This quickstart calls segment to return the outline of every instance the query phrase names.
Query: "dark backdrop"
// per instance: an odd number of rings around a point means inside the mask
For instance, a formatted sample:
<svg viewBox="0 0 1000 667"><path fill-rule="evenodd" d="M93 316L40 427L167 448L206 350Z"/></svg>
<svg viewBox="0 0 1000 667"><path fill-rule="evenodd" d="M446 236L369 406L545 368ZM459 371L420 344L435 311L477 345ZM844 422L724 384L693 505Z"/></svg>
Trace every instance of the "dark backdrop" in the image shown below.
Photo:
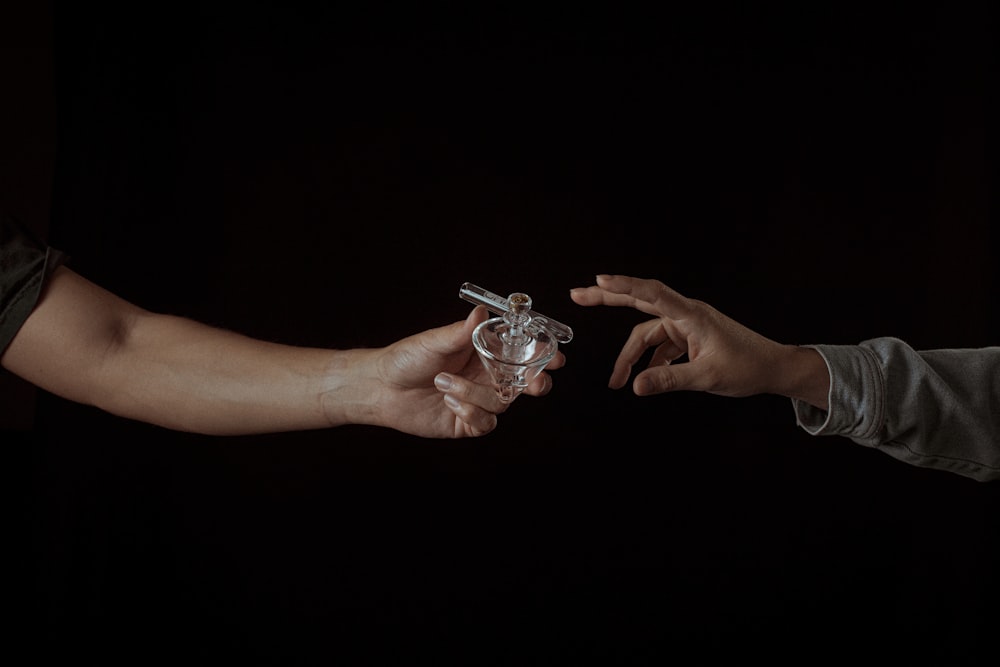
<svg viewBox="0 0 1000 667"><path fill-rule="evenodd" d="M42 394L27 448L18 539L22 637L43 650L135 658L256 657L355 665L346 656L408 665L421 656L472 664L652 664L687 654L786 657L811 665L815 655L932 659L954 665L995 643L999 498L996 486L908 466L839 438L811 438L796 427L788 400L680 394L642 399L605 387L615 357L639 313L575 307L567 293L602 271L657 278L780 341L842 343L895 334L919 347L973 347L998 341L987 146L990 58L986 10L978 6L874 11L860 2L770 10L720 6L632 12L617 8L346 9L338 3L254 2L198 6L56 2L52 19L56 146L49 240L72 255L74 269L138 304L281 342L332 347L375 346L467 315L457 287L468 280L498 292L528 291L539 310L572 325L576 334L550 397L518 399L493 434L476 441L436 442L368 428L224 439L179 434L128 422Z"/></svg>

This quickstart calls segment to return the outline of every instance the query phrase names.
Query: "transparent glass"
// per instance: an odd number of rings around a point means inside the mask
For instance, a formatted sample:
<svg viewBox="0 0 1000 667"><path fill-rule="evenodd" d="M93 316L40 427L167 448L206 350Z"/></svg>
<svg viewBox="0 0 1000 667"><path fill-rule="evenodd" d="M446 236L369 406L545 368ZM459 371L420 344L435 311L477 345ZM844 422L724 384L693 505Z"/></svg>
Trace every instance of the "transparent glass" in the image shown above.
<svg viewBox="0 0 1000 667"><path fill-rule="evenodd" d="M560 342L569 342L572 338L572 331L569 327L537 313L531 309L532 299L519 291L505 298L466 282L460 290L460 298L486 307L500 316L489 319L477 326L473 333L473 343L484 366L490 374L499 398L505 402L512 402L535 379L556 354Z"/></svg>

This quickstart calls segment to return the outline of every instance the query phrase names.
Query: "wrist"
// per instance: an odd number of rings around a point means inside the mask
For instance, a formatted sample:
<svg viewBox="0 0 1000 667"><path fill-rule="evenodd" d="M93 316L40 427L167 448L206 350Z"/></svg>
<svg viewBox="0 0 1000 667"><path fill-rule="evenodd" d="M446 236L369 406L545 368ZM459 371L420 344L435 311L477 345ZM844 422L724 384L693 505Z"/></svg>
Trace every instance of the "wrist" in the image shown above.
<svg viewBox="0 0 1000 667"><path fill-rule="evenodd" d="M378 393L372 385L375 377L373 371L377 350L359 348L351 350L335 350L325 371L320 394L321 407L331 427L352 424L379 424L379 419L377 397Z"/></svg>
<svg viewBox="0 0 1000 667"><path fill-rule="evenodd" d="M771 391L773 393L804 402L822 410L828 410L830 383L830 374L826 362L817 350L805 346L785 345L783 347L777 386Z"/></svg>

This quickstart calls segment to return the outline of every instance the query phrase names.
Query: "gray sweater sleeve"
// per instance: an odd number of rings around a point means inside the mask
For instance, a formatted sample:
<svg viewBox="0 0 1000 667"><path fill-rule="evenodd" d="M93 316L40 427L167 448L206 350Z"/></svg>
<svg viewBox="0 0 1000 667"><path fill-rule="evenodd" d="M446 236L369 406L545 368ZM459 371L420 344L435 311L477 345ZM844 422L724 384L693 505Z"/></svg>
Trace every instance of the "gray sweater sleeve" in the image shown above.
<svg viewBox="0 0 1000 667"><path fill-rule="evenodd" d="M1000 347L917 351L899 339L883 337L862 342L858 345L812 345L824 358L830 373L829 409L825 412L800 401L793 400L797 423L811 435L843 435L861 445L871 447L912 465L948 471L981 481L1000 479Z"/></svg>

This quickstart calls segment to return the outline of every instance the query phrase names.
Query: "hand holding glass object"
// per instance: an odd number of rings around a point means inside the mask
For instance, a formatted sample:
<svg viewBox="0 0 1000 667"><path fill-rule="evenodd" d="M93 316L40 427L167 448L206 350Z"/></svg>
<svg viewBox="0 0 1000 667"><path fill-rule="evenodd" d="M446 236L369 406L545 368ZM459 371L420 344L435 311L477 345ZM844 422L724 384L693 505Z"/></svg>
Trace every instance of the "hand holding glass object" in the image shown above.
<svg viewBox="0 0 1000 667"><path fill-rule="evenodd" d="M558 350L558 344L571 342L573 335L571 328L532 310L532 300L526 293L514 292L506 298L467 282L460 287L459 298L486 308L499 316L485 321L476 327L473 333L473 342L483 364L490 374L500 400L507 403L513 401L550 362Z"/></svg>

